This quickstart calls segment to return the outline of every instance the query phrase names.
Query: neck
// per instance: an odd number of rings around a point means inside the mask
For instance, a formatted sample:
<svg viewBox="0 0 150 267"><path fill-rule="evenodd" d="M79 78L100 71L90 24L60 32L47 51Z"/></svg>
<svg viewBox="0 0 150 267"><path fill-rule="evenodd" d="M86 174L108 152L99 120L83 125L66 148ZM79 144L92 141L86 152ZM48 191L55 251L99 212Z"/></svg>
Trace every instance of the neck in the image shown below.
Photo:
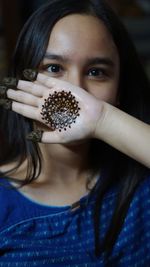
<svg viewBox="0 0 150 267"><path fill-rule="evenodd" d="M44 144L40 144L40 147L42 155L43 161L42 163L43 165L41 174L38 180L40 182L46 182L55 183L67 184L75 182L76 182L78 179L79 181L85 172L87 176L88 166L88 165L89 143L86 143L78 145L73 145L49 144L51 145Z"/></svg>

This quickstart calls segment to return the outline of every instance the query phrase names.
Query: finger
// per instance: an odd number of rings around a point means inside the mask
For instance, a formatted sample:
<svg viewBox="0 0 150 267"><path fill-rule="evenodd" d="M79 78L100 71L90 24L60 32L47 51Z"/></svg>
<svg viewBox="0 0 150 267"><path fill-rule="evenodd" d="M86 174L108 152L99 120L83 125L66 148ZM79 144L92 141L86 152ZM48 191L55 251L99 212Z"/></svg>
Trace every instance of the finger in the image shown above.
<svg viewBox="0 0 150 267"><path fill-rule="evenodd" d="M57 130L55 131L48 131L48 132L41 130L38 129L38 130L33 131L28 134L26 138L28 139L26 140L29 140L33 142L50 143L58 143L56 144L61 143L65 143L65 138L63 138L64 135L59 132L58 134Z"/></svg>
<svg viewBox="0 0 150 267"><path fill-rule="evenodd" d="M45 86L51 88L51 87L60 86L61 90L62 84L63 82L58 79L51 77L46 76L45 74L39 73L37 76L37 81L44 85ZM65 87L67 90L68 88L66 88L67 85L67 81L65 84Z"/></svg>
<svg viewBox="0 0 150 267"><path fill-rule="evenodd" d="M34 142L42 142L43 130L38 130L40 129L33 131L29 133L26 137L27 140Z"/></svg>
<svg viewBox="0 0 150 267"><path fill-rule="evenodd" d="M18 81L19 80L13 77L5 77L2 81L2 85L8 87L6 88L11 88L16 89L17 87Z"/></svg>
<svg viewBox="0 0 150 267"><path fill-rule="evenodd" d="M3 85L0 85L0 99L6 99L7 97L7 90L8 90L7 86Z"/></svg>
<svg viewBox="0 0 150 267"><path fill-rule="evenodd" d="M38 70L36 69L25 69L23 72L23 76L24 76L26 80L27 78L27 81L34 82L36 83L37 81Z"/></svg>
<svg viewBox="0 0 150 267"><path fill-rule="evenodd" d="M54 130L56 131L53 131L49 132L51 131L45 132L47 131L43 132L43 133L41 137L41 142L44 143L58 144L60 143L62 144L66 142L66 140L65 142L66 138L64 138L64 134L63 133L58 131L59 130Z"/></svg>
<svg viewBox="0 0 150 267"><path fill-rule="evenodd" d="M40 116L37 111L37 109L38 108L34 107L20 103L13 101L12 104L12 110L17 113L28 118L35 120L39 120Z"/></svg>
<svg viewBox="0 0 150 267"><path fill-rule="evenodd" d="M7 93L7 97L10 99L14 100L18 102L22 102L21 103L37 107L40 105L40 99L37 97L22 91L18 90L18 91L16 90L8 89Z"/></svg>
<svg viewBox="0 0 150 267"><path fill-rule="evenodd" d="M85 97L87 95L89 95L90 94L83 89L83 88L75 86L72 84L66 81L64 81L51 77L49 77L41 73L40 72L37 76L37 81L42 84L46 87L51 88L51 90L54 89L54 91L60 91L64 90L66 91L70 91L76 96L80 96L81 99Z"/></svg>
<svg viewBox="0 0 150 267"><path fill-rule="evenodd" d="M38 72L36 69L24 69L23 71L23 75L27 80L32 81L32 82L36 80Z"/></svg>
<svg viewBox="0 0 150 267"><path fill-rule="evenodd" d="M1 107L7 110L12 110L12 100L6 99L1 99L0 97L0 107Z"/></svg>
<svg viewBox="0 0 150 267"><path fill-rule="evenodd" d="M31 82L22 80L19 80L17 88L23 91L31 94L38 97L43 97L44 93L45 93L46 89L43 85L36 83Z"/></svg>

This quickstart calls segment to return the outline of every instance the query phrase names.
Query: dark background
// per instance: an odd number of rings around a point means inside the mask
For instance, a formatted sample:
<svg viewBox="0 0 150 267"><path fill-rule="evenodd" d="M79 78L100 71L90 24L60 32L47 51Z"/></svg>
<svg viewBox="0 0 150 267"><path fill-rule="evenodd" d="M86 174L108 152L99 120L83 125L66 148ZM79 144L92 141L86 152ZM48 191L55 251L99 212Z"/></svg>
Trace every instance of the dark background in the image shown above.
<svg viewBox="0 0 150 267"><path fill-rule="evenodd" d="M7 75L7 73L17 38L22 27L32 12L37 9L41 5L48 1L46 0L0 0L0 79L5 75ZM120 17L123 22L127 28L139 53L141 60L148 75L150 78L150 0L106 0L112 6L115 11Z"/></svg>

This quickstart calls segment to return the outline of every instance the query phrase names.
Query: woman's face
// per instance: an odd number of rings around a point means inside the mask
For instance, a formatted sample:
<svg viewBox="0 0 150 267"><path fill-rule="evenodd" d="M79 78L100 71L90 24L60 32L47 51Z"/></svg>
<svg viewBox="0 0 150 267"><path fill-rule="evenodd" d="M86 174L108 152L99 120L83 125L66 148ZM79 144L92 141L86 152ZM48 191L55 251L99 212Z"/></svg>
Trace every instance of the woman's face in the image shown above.
<svg viewBox="0 0 150 267"><path fill-rule="evenodd" d="M99 99L107 102L116 106L117 100L117 94L119 79L119 58L116 46L115 45L110 34L104 24L95 17L88 15L73 14L65 17L58 21L53 28L50 38L45 57L42 63L42 68L46 74L52 77L67 81L84 89Z"/></svg>

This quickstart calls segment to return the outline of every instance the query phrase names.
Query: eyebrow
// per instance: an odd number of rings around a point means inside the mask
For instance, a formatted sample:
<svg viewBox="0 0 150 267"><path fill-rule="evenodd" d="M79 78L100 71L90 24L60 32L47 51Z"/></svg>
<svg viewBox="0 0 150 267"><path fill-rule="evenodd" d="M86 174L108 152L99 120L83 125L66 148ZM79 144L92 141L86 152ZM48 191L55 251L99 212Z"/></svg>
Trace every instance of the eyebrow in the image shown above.
<svg viewBox="0 0 150 267"><path fill-rule="evenodd" d="M111 67L114 67L115 64L114 64L113 60L108 57L95 57L93 58L88 58L87 61L87 65L91 65L98 64L107 65ZM54 54L49 53L47 52L44 57L44 59L48 59L57 60L65 63L70 61L70 59L65 56Z"/></svg>

